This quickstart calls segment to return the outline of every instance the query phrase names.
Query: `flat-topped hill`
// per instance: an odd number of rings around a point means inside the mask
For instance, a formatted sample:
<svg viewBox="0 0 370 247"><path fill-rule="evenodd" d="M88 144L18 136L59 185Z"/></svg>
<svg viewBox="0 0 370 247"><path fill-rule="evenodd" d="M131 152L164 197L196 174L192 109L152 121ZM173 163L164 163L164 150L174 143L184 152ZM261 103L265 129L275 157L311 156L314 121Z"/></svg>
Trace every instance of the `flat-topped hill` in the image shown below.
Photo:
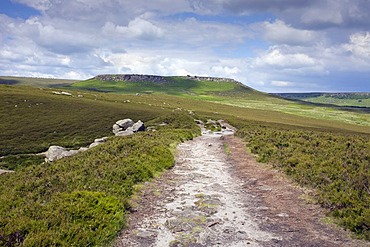
<svg viewBox="0 0 370 247"><path fill-rule="evenodd" d="M137 82L144 82L163 83L167 83L172 81L169 79L173 77L156 75L134 74L106 74L104 75L99 75L94 77L95 79L103 81L116 81ZM187 75L189 76L179 76L178 78L194 80L199 81L204 81L225 82L231 82L240 83L235 80L230 78L210 77L197 76L193 76Z"/></svg>
<svg viewBox="0 0 370 247"><path fill-rule="evenodd" d="M254 93L261 94L261 93L252 89L233 79L227 78L193 76L167 76L153 75L131 74L109 74L105 75L99 75L87 80L75 83L72 87L96 91L134 94L139 93L161 93L182 96L195 96L216 95L220 96L249 93Z"/></svg>

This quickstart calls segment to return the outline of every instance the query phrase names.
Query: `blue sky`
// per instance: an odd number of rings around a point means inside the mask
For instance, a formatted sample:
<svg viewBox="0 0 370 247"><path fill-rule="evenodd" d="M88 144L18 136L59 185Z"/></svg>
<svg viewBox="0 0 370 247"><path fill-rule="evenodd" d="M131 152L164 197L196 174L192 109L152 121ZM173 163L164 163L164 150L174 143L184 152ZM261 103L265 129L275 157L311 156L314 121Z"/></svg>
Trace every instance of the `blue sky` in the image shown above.
<svg viewBox="0 0 370 247"><path fill-rule="evenodd" d="M249 86L265 92L370 91L370 14L370 2L366 0L181 0L174 1L166 0L135 1L125 0L0 0L0 75L85 79L104 73L133 73L171 75L196 75L234 78Z"/></svg>

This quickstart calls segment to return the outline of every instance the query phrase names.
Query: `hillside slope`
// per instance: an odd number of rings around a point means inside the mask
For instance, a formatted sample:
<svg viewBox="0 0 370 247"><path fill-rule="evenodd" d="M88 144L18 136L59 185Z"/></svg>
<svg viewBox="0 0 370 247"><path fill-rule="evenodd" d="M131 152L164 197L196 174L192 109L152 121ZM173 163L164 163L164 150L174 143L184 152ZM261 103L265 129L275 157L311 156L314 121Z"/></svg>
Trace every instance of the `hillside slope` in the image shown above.
<svg viewBox="0 0 370 247"><path fill-rule="evenodd" d="M261 95L263 94L250 88L232 79L226 78L187 76L166 76L148 75L126 74L120 75L100 75L85 81L78 82L73 84L72 87L77 88L103 92L128 93L140 94L161 93L180 96L201 96L211 95L226 96L232 94L254 94Z"/></svg>
<svg viewBox="0 0 370 247"><path fill-rule="evenodd" d="M370 108L370 93L360 92L362 93L356 93L351 93L286 93L274 94L284 98L296 100L300 100L308 102L324 104L329 104L341 106L349 106L366 108Z"/></svg>
<svg viewBox="0 0 370 247"><path fill-rule="evenodd" d="M355 125L370 126L370 116L365 109L350 108L327 105L310 104L302 102L296 102L258 91L232 79L223 78L186 76L181 77L144 75L100 75L85 81L74 83L71 88L123 94L155 94L179 96L188 99L205 101L244 108L253 109L271 112L284 113L306 118L308 117L317 120L332 120Z"/></svg>

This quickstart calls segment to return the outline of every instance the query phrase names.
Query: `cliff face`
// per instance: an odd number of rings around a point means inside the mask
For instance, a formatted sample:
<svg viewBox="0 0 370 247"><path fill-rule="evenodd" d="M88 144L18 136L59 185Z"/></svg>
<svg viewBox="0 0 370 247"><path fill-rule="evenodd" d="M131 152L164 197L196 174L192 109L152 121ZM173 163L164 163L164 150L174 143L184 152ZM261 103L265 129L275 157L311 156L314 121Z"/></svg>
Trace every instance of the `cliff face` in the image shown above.
<svg viewBox="0 0 370 247"><path fill-rule="evenodd" d="M128 74L118 74L114 75L109 74L105 75L99 75L94 78L99 80L106 81L117 81L138 82L145 82L164 83L168 82L167 77L164 76L152 75ZM213 77L209 77L193 76L187 75L189 76L184 76L181 78L185 79L201 81L204 80L208 81L223 82L232 82L239 83L233 79L225 78Z"/></svg>
<svg viewBox="0 0 370 247"><path fill-rule="evenodd" d="M99 80L106 81L119 81L138 82L142 82L144 81L148 82L164 83L168 81L163 76L151 75L128 74L121 74L111 75L107 74L109 75L99 75L94 78Z"/></svg>

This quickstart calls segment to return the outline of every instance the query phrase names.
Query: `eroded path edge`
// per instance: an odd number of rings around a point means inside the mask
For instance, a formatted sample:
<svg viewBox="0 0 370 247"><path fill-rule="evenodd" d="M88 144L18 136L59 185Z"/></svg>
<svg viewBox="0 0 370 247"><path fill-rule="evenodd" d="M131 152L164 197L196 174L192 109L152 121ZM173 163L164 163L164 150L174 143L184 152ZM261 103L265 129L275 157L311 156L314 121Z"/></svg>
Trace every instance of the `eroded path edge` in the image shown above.
<svg viewBox="0 0 370 247"><path fill-rule="evenodd" d="M204 131L202 136L188 142L179 145L175 167L164 173L161 177L146 185L141 192L135 210L128 216L128 228L124 230L116 242L115 246L369 246L366 242L352 240L347 233L335 226L321 223L325 212L318 206L314 204L309 204L301 197L306 193L303 189L292 184L287 178L265 165L258 164L253 157L245 152L245 145L240 139L233 136L231 130L227 129L222 133L216 133Z"/></svg>

